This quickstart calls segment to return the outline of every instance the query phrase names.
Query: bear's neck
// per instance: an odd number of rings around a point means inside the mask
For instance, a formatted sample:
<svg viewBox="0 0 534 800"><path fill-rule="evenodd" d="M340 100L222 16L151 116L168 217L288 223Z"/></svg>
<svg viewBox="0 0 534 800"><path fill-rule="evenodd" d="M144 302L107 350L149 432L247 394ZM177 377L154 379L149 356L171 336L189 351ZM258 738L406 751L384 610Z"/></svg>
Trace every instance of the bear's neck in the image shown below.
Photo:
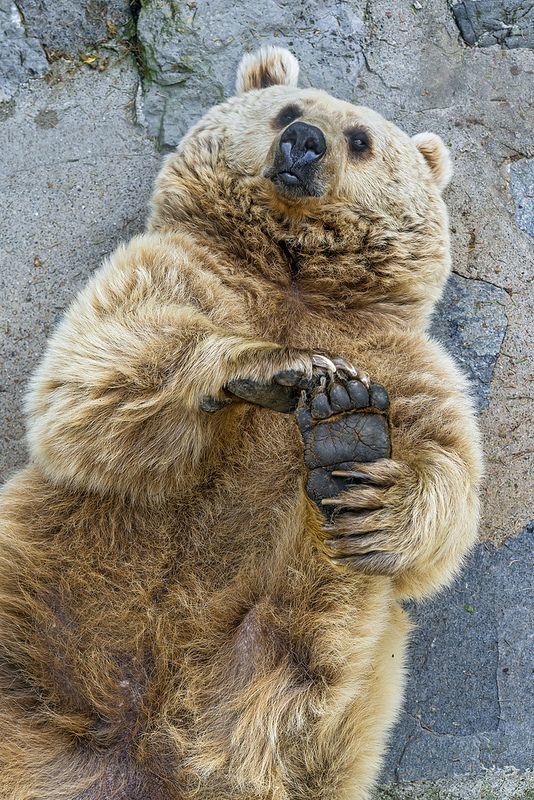
<svg viewBox="0 0 534 800"><path fill-rule="evenodd" d="M287 206L273 204L272 197L259 181L250 180L248 186L228 174L211 176L209 181L197 179L176 159L168 163L159 179L152 205L153 210L149 225L152 230L188 233L200 246L208 249L221 279L237 289L261 296L262 292L299 295L299 306L356 325L360 322L368 324L370 317L379 324L379 318L412 328L424 326L441 290L430 275L429 263L435 259L434 270L443 270L443 246L436 240L435 253L429 253L427 229L413 230L399 248L399 240L403 235L393 221L368 212L362 213L337 206L315 209L311 208L289 213ZM425 274L429 276L429 284L420 278ZM423 251L425 264L419 264Z"/></svg>

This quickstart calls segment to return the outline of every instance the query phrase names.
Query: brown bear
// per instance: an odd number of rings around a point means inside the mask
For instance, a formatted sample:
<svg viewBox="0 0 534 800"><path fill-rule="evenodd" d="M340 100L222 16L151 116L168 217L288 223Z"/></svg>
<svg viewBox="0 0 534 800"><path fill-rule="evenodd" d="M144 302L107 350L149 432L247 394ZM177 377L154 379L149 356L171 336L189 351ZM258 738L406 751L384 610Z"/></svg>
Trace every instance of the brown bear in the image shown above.
<svg viewBox="0 0 534 800"><path fill-rule="evenodd" d="M5 486L0 497L0 797L5 800L358 800L370 798L389 730L401 705L405 645L410 625L400 601L426 596L451 580L476 536L481 458L477 427L464 379L445 351L427 336L428 320L450 271L448 221L441 195L451 172L442 140L428 132L411 138L378 114L314 90L297 89L298 62L285 49L269 48L242 59L235 97L210 110L166 160L155 186L147 232L116 251L89 281L54 332L26 399L31 463Z"/></svg>

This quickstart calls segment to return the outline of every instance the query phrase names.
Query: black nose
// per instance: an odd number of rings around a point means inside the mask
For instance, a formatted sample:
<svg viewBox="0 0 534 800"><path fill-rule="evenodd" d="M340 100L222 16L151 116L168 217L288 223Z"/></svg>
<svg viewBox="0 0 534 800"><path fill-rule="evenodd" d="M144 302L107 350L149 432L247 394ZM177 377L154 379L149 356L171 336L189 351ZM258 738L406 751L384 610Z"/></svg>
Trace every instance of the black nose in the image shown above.
<svg viewBox="0 0 534 800"><path fill-rule="evenodd" d="M282 154L287 164L294 165L303 166L317 160L323 156L326 150L326 141L323 133L318 127L305 123L297 121L288 126L281 136L279 147Z"/></svg>

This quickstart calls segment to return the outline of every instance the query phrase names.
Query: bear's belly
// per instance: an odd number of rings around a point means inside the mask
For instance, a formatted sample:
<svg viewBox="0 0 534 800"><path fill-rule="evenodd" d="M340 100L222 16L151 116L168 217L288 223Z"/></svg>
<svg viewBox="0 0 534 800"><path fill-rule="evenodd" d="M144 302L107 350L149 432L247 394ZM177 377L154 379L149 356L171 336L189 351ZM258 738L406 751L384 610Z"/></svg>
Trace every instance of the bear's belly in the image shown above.
<svg viewBox="0 0 534 800"><path fill-rule="evenodd" d="M90 747L128 753L128 758L185 789L191 777L217 772L219 782L233 770L244 769L242 779L258 786L263 768L276 771L279 758L296 758L272 743L290 737L294 747L308 735L316 712L339 720L359 690L388 613L389 581L339 573L321 557L310 535L310 508L302 489L304 476L300 441L292 417L251 409L244 422L242 440L213 469L212 480L188 496L146 513L126 502L67 493L48 484L28 498L28 520L49 514L50 528L40 534L46 558L38 575L23 575L26 611L17 621L31 645L14 654L29 698L60 713L66 734L73 719L72 734ZM269 797L254 790L247 797Z"/></svg>

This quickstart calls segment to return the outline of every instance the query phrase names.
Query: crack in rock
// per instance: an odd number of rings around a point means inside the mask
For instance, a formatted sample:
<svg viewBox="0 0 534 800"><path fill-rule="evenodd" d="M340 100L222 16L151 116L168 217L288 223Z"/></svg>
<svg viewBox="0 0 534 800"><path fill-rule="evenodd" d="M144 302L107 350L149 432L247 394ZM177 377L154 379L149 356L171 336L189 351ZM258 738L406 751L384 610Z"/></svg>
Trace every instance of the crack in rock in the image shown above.
<svg viewBox="0 0 534 800"><path fill-rule="evenodd" d="M480 774L480 768L512 766L527 770L532 764L528 745L531 720L534 714L534 698L531 691L533 608L531 585L534 524L530 522L518 537L497 548L487 544L478 545L464 571L452 586L431 602L409 607L417 628L411 644L406 708L393 735L383 782L442 778L465 774Z"/></svg>
<svg viewBox="0 0 534 800"><path fill-rule="evenodd" d="M420 781L380 787L378 791L377 800L531 800L534 796L534 774L530 771L523 773L511 767L504 769L485 771L478 775L466 775L449 779Z"/></svg>
<svg viewBox="0 0 534 800"><path fill-rule="evenodd" d="M18 0L21 11L23 13L27 32L38 39L48 52L77 57L80 53L109 40L112 31L125 29L131 20L130 4L128 0L83 0L83 2L72 2L72 0Z"/></svg>

